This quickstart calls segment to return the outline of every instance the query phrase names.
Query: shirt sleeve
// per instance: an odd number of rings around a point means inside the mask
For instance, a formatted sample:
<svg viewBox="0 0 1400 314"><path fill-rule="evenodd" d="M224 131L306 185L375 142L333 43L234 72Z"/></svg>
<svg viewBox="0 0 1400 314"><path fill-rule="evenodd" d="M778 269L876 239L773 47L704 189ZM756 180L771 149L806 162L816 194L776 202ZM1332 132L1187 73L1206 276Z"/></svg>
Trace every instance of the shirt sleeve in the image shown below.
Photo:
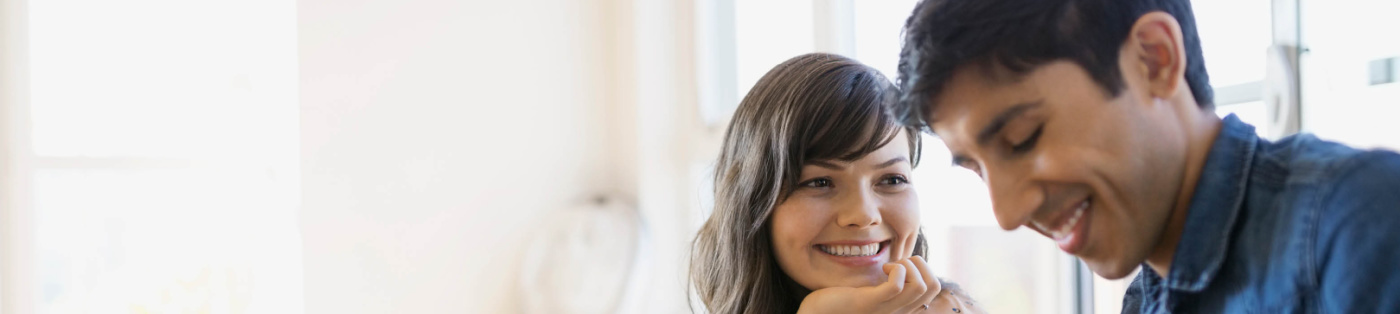
<svg viewBox="0 0 1400 314"><path fill-rule="evenodd" d="M1392 152L1374 151L1361 154L1347 167L1341 169L1329 195L1324 197L1317 213L1316 262L1319 305L1326 313L1400 313L1400 294L1392 293L1400 290L1400 156Z"/></svg>

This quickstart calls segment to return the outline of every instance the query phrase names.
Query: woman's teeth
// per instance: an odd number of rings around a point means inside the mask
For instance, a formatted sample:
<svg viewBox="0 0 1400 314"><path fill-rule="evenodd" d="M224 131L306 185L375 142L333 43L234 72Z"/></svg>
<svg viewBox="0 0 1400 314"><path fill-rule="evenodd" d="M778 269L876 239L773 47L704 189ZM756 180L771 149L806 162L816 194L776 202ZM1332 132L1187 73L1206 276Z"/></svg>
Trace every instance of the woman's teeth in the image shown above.
<svg viewBox="0 0 1400 314"><path fill-rule="evenodd" d="M829 254L840 256L872 256L879 252L880 244L878 243L873 243L869 244L856 246L854 245L818 245L819 249Z"/></svg>

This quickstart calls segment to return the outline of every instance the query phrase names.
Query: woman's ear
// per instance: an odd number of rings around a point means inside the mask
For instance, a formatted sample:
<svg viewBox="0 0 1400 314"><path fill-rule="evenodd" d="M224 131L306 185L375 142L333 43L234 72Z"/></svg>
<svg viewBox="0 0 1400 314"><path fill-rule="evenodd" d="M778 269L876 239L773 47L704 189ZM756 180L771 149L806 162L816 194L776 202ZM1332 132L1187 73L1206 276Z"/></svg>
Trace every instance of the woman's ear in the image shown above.
<svg viewBox="0 0 1400 314"><path fill-rule="evenodd" d="M1146 13L1136 21L1123 48L1127 52L1125 56L1135 58L1128 63L1140 69L1152 97L1168 99L1172 98L1185 81L1184 74L1186 67L1186 56L1181 28L1177 20L1169 14L1159 11Z"/></svg>

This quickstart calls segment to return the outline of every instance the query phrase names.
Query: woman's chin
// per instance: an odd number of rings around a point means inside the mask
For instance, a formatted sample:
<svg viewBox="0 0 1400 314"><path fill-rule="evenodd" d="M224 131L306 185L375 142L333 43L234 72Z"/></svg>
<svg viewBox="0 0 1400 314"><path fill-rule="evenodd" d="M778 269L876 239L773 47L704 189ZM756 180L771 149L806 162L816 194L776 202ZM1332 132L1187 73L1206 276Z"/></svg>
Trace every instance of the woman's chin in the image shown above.
<svg viewBox="0 0 1400 314"><path fill-rule="evenodd" d="M877 271L863 274L851 274L834 281L838 284L834 286L849 287L864 287L875 286L884 283L888 277L882 272Z"/></svg>

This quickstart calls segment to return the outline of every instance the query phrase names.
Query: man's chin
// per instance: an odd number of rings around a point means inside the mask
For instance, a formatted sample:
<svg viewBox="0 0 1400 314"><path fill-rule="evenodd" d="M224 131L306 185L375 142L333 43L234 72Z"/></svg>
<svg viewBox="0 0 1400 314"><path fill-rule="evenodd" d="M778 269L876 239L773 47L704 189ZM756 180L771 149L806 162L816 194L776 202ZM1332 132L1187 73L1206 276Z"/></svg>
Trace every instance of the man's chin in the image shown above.
<svg viewBox="0 0 1400 314"><path fill-rule="evenodd" d="M1108 261L1096 261L1081 258L1092 272L1105 279L1112 280L1122 279L1133 273L1139 267L1140 263L1132 263Z"/></svg>

